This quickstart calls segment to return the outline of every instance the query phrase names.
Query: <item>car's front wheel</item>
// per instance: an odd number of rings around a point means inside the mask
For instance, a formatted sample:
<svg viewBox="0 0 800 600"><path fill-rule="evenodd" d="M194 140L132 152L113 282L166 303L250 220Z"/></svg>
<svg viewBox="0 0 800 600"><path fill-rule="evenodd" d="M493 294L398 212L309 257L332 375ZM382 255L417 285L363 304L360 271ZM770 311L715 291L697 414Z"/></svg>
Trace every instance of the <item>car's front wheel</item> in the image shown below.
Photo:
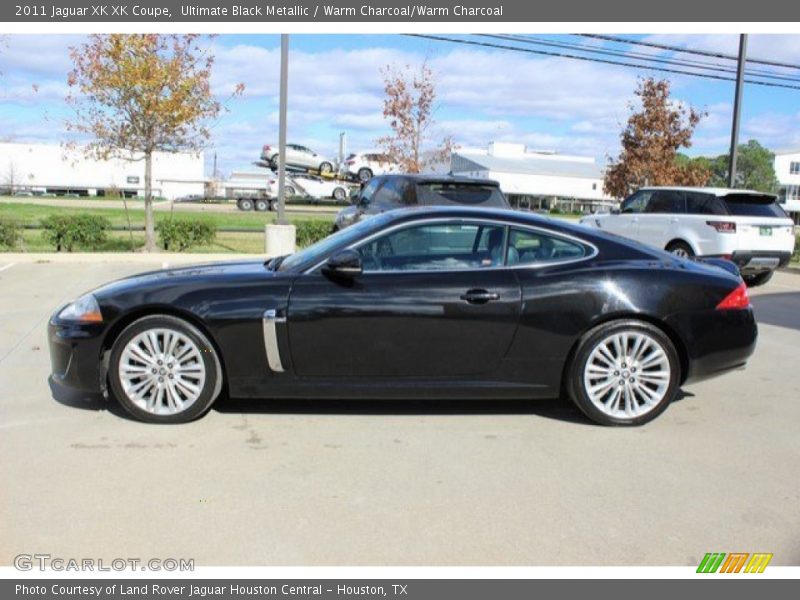
<svg viewBox="0 0 800 600"><path fill-rule="evenodd" d="M360 182L367 182L372 178L373 174L370 168L363 167L358 170L357 176Z"/></svg>
<svg viewBox="0 0 800 600"><path fill-rule="evenodd" d="M327 174L332 172L333 171L333 167L332 163L325 161L326 162L322 162L319 166L319 171L324 174Z"/></svg>
<svg viewBox="0 0 800 600"><path fill-rule="evenodd" d="M600 325L587 333L580 341L568 374L567 387L570 397L582 412L593 421L605 425L640 425L652 420L664 411L677 393L680 382L680 362L675 346L664 332L649 323L635 320L619 320Z"/></svg>
<svg viewBox="0 0 800 600"><path fill-rule="evenodd" d="M774 271L767 271L754 275L748 275L743 277L745 282L748 287L755 287L759 286L764 285L770 281L773 277Z"/></svg>
<svg viewBox="0 0 800 600"><path fill-rule="evenodd" d="M108 371L109 386L114 396L131 415L142 421L157 423L181 423L190 421L204 414L220 393L222 385L222 368L216 352L209 340L198 328L184 320L170 315L150 315L137 320L127 327L114 342L110 356Z"/></svg>

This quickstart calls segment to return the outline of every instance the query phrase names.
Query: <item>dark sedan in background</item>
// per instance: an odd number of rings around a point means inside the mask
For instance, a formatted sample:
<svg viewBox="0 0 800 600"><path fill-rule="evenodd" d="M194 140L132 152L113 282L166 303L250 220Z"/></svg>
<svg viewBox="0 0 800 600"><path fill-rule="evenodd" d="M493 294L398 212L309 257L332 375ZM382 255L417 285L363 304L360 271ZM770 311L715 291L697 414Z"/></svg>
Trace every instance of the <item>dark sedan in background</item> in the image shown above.
<svg viewBox="0 0 800 600"><path fill-rule="evenodd" d="M166 270L139 275L108 284L58 310L48 324L54 383L86 391L109 391L135 418L153 422L184 422L204 414L224 388L232 397L272 398L549 398L567 394L590 419L603 424L635 425L650 421L666 408L682 384L742 366L754 349L757 331L745 286L733 265L724 261L695 262L600 232L543 217L504 210L435 207L394 211L372 217L288 257Z"/></svg>

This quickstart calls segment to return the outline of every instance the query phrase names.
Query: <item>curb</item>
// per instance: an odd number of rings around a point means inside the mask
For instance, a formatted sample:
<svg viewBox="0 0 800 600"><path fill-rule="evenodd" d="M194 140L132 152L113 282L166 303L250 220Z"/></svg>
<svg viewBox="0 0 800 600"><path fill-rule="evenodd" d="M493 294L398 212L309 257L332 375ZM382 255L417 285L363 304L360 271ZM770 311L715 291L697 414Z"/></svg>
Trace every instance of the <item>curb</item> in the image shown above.
<svg viewBox="0 0 800 600"><path fill-rule="evenodd" d="M89 263L122 263L145 264L162 263L162 268L166 268L170 265L175 264L183 265L216 262L233 262L237 261L266 259L271 257L264 253L252 254L170 253L166 252L150 253L21 253L0 253L0 263L55 263L66 264Z"/></svg>

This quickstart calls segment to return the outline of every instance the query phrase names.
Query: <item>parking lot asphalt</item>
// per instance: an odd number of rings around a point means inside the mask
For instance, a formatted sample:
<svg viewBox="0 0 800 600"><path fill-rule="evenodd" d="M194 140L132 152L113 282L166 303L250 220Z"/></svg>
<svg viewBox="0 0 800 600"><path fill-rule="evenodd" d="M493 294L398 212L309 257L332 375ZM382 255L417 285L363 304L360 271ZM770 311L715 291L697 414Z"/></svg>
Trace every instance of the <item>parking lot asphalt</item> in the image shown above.
<svg viewBox="0 0 800 600"><path fill-rule="evenodd" d="M753 294L760 330L758 348L746 370L684 388L684 395L653 423L632 430L593 426L566 402L323 402L222 400L203 420L180 426L144 425L124 417L116 407L97 402L71 407L55 400L47 384L49 365L45 328L48 316L59 304L100 283L148 268L140 263L8 264L0 258L0 564L9 565L18 553L44 553L67 558L193 558L198 565L697 565L706 552L773 552L773 565L800 565L800 382L797 359L800 346L800 274L781 273Z"/></svg>

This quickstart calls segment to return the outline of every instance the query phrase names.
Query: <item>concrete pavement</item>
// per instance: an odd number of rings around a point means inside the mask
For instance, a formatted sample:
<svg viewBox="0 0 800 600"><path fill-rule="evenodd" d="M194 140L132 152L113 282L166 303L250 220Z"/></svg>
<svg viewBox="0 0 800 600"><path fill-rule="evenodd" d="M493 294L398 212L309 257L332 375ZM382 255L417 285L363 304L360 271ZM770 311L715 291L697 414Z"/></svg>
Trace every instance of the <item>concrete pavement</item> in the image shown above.
<svg viewBox="0 0 800 600"><path fill-rule="evenodd" d="M747 369L684 389L686 395L650 425L632 430L592 426L564 402L291 402L224 400L202 420L182 426L152 426L128 420L115 405L66 406L53 399L46 380L49 369L45 330L47 317L57 305L104 281L160 265L90 262L75 264L29 263L12 265L0 260L0 564L8 565L18 553L45 553L65 557L184 557L206 565L696 565L707 551L774 552L774 565L800 564L800 436L800 380L797 376L797 350L800 345L800 275L780 273L753 297L761 328L758 349Z"/></svg>

